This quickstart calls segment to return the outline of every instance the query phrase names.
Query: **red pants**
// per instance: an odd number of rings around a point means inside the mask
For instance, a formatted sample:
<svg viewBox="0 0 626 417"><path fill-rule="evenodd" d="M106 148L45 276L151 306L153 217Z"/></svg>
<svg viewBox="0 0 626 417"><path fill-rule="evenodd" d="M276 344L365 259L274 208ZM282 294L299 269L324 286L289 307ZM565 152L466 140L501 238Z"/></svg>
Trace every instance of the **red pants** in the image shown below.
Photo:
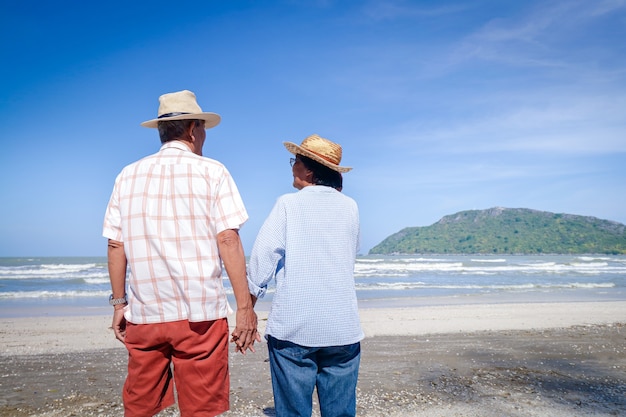
<svg viewBox="0 0 626 417"><path fill-rule="evenodd" d="M126 417L149 417L174 404L172 373L174 377L181 416L212 417L229 410L228 332L227 318L214 321L196 322L181 321L140 325L127 323L125 342L129 355L128 374L123 391L123 398Z"/></svg>

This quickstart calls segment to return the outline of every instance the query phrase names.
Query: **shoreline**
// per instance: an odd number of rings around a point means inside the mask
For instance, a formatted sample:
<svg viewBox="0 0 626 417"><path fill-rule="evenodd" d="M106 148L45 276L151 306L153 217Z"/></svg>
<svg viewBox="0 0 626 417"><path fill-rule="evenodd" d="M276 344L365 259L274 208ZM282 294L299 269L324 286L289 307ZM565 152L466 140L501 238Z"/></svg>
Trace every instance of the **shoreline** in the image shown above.
<svg viewBox="0 0 626 417"><path fill-rule="evenodd" d="M357 415L364 417L439 417L448 416L469 417L610 416L626 414L626 301L432 305L360 309L361 319L366 336L362 343L362 356L357 395ZM106 315L0 318L0 417L64 417L70 415L111 417L122 415L121 389L126 373L126 350L108 328L111 317ZM231 410L223 416L241 417L274 416L267 348L264 340L256 346L256 352L242 355L230 350L231 384ZM159 413L159 417L179 416L176 406ZM264 331L267 311L259 311L259 330ZM229 324L233 325L235 316L229 316Z"/></svg>
<svg viewBox="0 0 626 417"><path fill-rule="evenodd" d="M455 295L424 296L388 294L373 297L366 292L358 293L358 304L360 310L396 308L412 308L446 306L483 305L558 303L621 302L626 302L626 292L620 290L602 291L591 291L587 289L574 289L562 290L556 291L496 292ZM0 320L8 318L90 316L104 315L108 317L111 313L111 308L108 304L107 297L97 297L16 298L8 298L0 299ZM272 299L271 295L257 301L255 309L260 312L269 312ZM231 306L236 306L233 294L229 294L228 299Z"/></svg>
<svg viewBox="0 0 626 417"><path fill-rule="evenodd" d="M555 302L480 304L459 304L366 308L359 309L362 327L366 338L380 336L415 336L464 332L515 330L536 330L576 326L605 325L626 321L626 301L589 301L585 302ZM108 306L103 314L83 315L61 315L65 310L58 311L58 315L27 317L0 317L0 356L27 354L56 353L122 347L121 343L114 339L110 326L111 310ZM260 331L263 336L269 309L257 309ZM228 318L231 328L236 319L232 313Z"/></svg>

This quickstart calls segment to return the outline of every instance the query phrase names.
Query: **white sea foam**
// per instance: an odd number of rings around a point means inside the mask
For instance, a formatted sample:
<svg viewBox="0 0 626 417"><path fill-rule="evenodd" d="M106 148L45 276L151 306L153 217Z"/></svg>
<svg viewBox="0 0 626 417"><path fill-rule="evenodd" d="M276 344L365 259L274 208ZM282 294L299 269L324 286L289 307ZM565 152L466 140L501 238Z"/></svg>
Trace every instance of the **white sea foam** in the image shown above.
<svg viewBox="0 0 626 417"><path fill-rule="evenodd" d="M436 289L459 290L521 290L544 289L572 289L579 288L584 289L611 288L616 287L614 283L607 282L599 283L580 283L576 282L543 284L539 283L507 284L490 284L486 285L472 284L442 284L418 282L395 282L391 283L381 282L376 283L362 284L357 283L357 289L361 291L384 290L399 290L422 289Z"/></svg>
<svg viewBox="0 0 626 417"><path fill-rule="evenodd" d="M103 277L105 278L84 278L84 281L89 284L95 284L93 285L102 284L108 284L110 283L110 279L107 277Z"/></svg>
<svg viewBox="0 0 626 417"><path fill-rule="evenodd" d="M25 298L33 299L34 298L43 298L86 297L98 297L102 298L110 296L110 290L103 290L101 291L22 291L4 292L0 292L0 299Z"/></svg>
<svg viewBox="0 0 626 417"><path fill-rule="evenodd" d="M482 258L478 259L471 259L471 262L484 263L505 263L508 261L505 259L495 259Z"/></svg>
<svg viewBox="0 0 626 417"><path fill-rule="evenodd" d="M362 265L359 261L355 265L355 274L372 275L382 274L386 275L390 273L396 274L407 274L412 272L425 271L458 271L463 269L464 267L462 262L414 262L392 263L384 263L376 265L374 268L370 265Z"/></svg>
<svg viewBox="0 0 626 417"><path fill-rule="evenodd" d="M83 270L94 268L98 265L94 264L42 264L41 267L43 269L56 270L64 272L70 271Z"/></svg>
<svg viewBox="0 0 626 417"><path fill-rule="evenodd" d="M440 259L435 259L428 262L423 262L416 259L404 259L393 262L380 262L374 265L370 263L363 263L361 259L357 260L355 267L355 276L406 276L422 272L488 275L508 273L538 275L536 274L626 274L626 268L623 264L603 261L579 262L531 261L515 262L507 259L499 258L488 260L472 258L463 262L445 262Z"/></svg>
<svg viewBox="0 0 626 417"><path fill-rule="evenodd" d="M599 260L607 261L612 259L608 257L601 257L585 256L581 256L577 258L579 259L587 262Z"/></svg>
<svg viewBox="0 0 626 417"><path fill-rule="evenodd" d="M105 268L99 267L95 264L79 264L75 265L67 264L43 264L45 265L12 267L0 266L0 279L28 279L37 278L74 277L78 276L83 277L95 277L109 275Z"/></svg>

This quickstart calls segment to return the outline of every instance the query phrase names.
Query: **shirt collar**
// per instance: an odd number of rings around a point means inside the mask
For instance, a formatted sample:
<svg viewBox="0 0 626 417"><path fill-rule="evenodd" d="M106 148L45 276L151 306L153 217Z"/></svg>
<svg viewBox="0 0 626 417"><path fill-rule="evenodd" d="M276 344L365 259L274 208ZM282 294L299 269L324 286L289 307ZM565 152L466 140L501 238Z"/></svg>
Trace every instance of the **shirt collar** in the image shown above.
<svg viewBox="0 0 626 417"><path fill-rule="evenodd" d="M304 191L309 192L334 192L338 191L333 188L328 186L318 185L311 185L305 187L298 191L300 191L300 192Z"/></svg>
<svg viewBox="0 0 626 417"><path fill-rule="evenodd" d="M178 149L184 151L190 151L191 153L191 148L184 142L183 141L173 140L174 141L169 141L162 145L163 146L159 149L162 150L172 148Z"/></svg>

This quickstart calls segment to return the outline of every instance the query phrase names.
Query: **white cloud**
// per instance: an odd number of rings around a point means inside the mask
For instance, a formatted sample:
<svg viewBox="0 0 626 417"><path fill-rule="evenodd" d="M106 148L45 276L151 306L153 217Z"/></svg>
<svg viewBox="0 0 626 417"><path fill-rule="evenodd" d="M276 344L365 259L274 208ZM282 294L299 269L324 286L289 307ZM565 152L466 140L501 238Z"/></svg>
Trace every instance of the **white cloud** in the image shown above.
<svg viewBox="0 0 626 417"><path fill-rule="evenodd" d="M581 41L593 43L596 56L600 56L606 49L611 49L612 45L606 45L607 40L587 34L603 24L602 19L609 19L625 9L626 1L622 0L604 1L605 2L571 1L536 2L536 7L524 15L511 18L494 16L481 27L461 40L450 55L450 64L459 65L468 60L481 60L509 65L531 67L568 67L575 63L580 66L589 63L589 50L575 43ZM619 42L616 37L608 42ZM615 33L619 38L619 30Z"/></svg>

